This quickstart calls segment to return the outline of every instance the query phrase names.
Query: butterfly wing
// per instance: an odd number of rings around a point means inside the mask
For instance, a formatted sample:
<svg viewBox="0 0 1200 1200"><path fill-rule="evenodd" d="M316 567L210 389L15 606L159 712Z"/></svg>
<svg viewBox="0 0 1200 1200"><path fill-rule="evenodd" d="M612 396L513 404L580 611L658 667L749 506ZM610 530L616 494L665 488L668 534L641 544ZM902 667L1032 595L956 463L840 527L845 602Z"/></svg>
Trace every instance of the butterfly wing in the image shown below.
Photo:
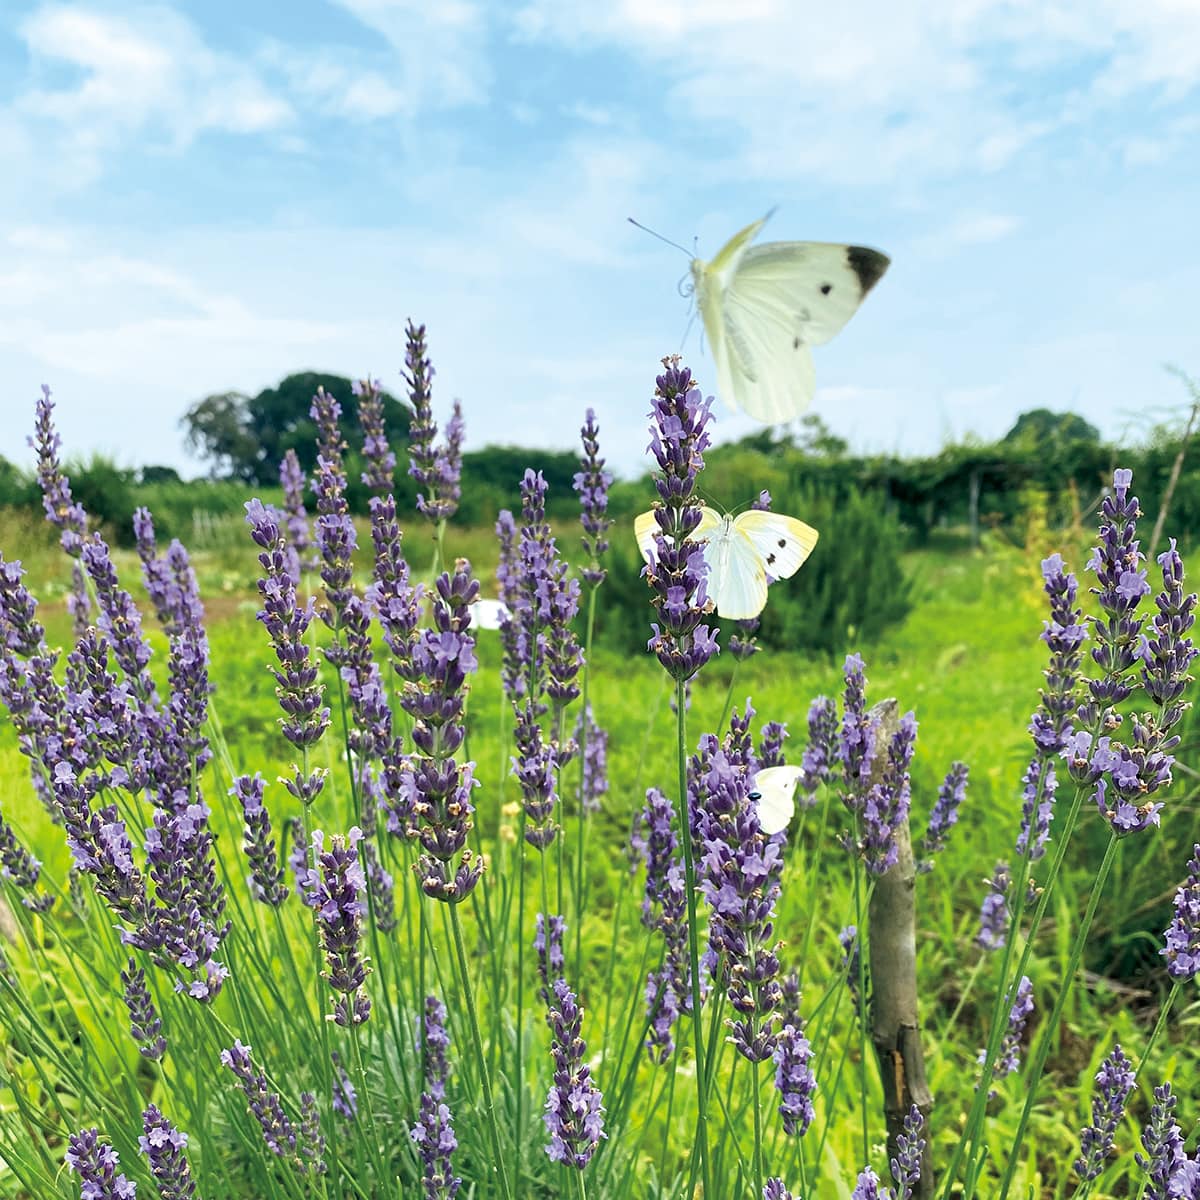
<svg viewBox="0 0 1200 1200"><path fill-rule="evenodd" d="M483 630L500 630L505 623L511 619L511 613L507 605L501 600L490 598L479 598L468 605L472 620L472 624L477 628Z"/></svg>
<svg viewBox="0 0 1200 1200"><path fill-rule="evenodd" d="M709 534L704 546L704 556L709 568L707 591L721 617L739 620L757 617L765 605L767 597L767 581L761 558L751 541L734 529L732 518L721 517L719 527Z"/></svg>
<svg viewBox="0 0 1200 1200"><path fill-rule="evenodd" d="M753 791L758 793L757 807L760 827L765 834L772 835L786 828L794 815L795 809L794 795L796 786L802 772L799 767L785 765L765 768L758 771L752 782Z"/></svg>
<svg viewBox="0 0 1200 1200"><path fill-rule="evenodd" d="M734 533L749 542L763 565L764 573L774 579L789 579L809 557L816 545L819 535L816 529L792 517L768 511L749 510L738 515L733 521Z"/></svg>
<svg viewBox="0 0 1200 1200"><path fill-rule="evenodd" d="M717 371L718 390L725 401L767 424L790 420L809 408L816 387L810 347L828 342L842 328L889 265L888 257L870 248L811 242L777 242L755 247L750 244L765 222L765 217L737 233L710 264L694 260L692 269L697 301Z"/></svg>
<svg viewBox="0 0 1200 1200"><path fill-rule="evenodd" d="M634 523L635 535L639 549L645 561L649 563L651 555L657 548L657 536L661 532L653 510L637 515ZM707 506L701 506L701 521L691 535L692 539L701 542L705 541L711 532L722 524L723 519L717 511Z"/></svg>
<svg viewBox="0 0 1200 1200"><path fill-rule="evenodd" d="M776 242L748 248L740 258L728 288L727 301L747 306L755 313L769 313L774 321L788 327L803 344L810 346L828 343L846 324L890 264L888 257L871 248L812 242Z"/></svg>

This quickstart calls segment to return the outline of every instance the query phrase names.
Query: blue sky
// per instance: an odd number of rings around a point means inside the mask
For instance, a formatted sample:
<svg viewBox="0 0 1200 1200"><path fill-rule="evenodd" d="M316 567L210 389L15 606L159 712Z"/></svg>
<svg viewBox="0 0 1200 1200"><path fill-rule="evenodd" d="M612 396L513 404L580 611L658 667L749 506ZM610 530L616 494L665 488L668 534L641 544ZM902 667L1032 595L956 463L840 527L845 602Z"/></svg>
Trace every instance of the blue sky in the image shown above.
<svg viewBox="0 0 1200 1200"><path fill-rule="evenodd" d="M4 1L0 27L0 454L23 463L39 384L55 388L67 452L201 469L185 455L178 419L189 403L214 390L256 391L298 368L377 375L398 391L406 316L427 322L440 411L462 398L472 447L491 441L571 447L587 405L597 408L608 458L625 473L642 467L649 396L658 358L680 348L688 307L675 290L686 258L626 224L628 214L711 257L732 232L777 204L770 237L865 242L891 254L893 267L837 341L817 350L817 412L861 450L931 451L949 437L1002 435L1020 411L1041 406L1079 411L1113 437L1131 437L1181 408L1185 393L1164 362L1200 375L1200 2L1187 0L859 0L817 7L778 0L627 0L577 5L549 0L296 0L287 6L213 0L143 5ZM714 372L694 328L683 352L710 390ZM740 437L754 423L721 410L717 437Z"/></svg>

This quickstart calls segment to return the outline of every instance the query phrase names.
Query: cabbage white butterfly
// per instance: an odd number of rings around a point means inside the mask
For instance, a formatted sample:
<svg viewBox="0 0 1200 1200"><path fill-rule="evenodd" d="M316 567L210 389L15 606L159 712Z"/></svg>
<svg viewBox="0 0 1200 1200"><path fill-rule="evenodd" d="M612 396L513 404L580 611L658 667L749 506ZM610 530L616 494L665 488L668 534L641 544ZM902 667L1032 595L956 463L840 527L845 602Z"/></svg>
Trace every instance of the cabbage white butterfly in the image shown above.
<svg viewBox="0 0 1200 1200"><path fill-rule="evenodd" d="M483 630L499 630L511 617L511 613L507 605L502 600L487 598L479 598L470 603L468 607L474 627Z"/></svg>
<svg viewBox="0 0 1200 1200"><path fill-rule="evenodd" d="M733 619L756 618L765 606L769 579L789 579L810 555L818 539L818 531L796 519L769 511L749 510L734 516L721 514L711 507L703 506L701 522L690 536L703 545L703 555L708 567L707 594L714 602L718 616ZM641 553L648 563L656 547L656 537L660 530L652 510L635 518L635 533Z"/></svg>
<svg viewBox="0 0 1200 1200"><path fill-rule="evenodd" d="M760 769L753 779L749 798L756 803L760 826L763 833L769 836L785 829L790 823L795 811L794 792L803 771L798 767L784 765Z"/></svg>
<svg viewBox="0 0 1200 1200"><path fill-rule="evenodd" d="M891 262L885 254L864 247L812 242L777 242L751 246L770 214L735 233L710 263L693 257L691 269L695 301L703 322L717 371L717 391L728 404L767 424L788 421L809 408L815 389L815 374L810 347L828 342L842 329Z"/></svg>

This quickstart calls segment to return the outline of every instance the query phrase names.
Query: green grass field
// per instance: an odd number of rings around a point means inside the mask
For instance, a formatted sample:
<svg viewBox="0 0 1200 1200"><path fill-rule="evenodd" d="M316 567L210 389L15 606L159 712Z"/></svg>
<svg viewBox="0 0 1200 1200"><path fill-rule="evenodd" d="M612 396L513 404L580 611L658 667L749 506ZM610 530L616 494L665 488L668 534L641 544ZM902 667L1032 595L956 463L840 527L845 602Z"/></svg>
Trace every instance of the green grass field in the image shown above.
<svg viewBox="0 0 1200 1200"><path fill-rule="evenodd" d="M984 1043L996 961L974 943L985 880L1000 858L1012 860L1020 813L1020 778L1031 749L1026 727L1042 681L1044 604L1036 561L1056 540L1043 534L1026 550L991 538L982 550L930 549L906 557L918 594L912 615L874 645L861 646L873 701L890 695L915 712L920 728L913 770L913 837L918 838L944 772L958 758L970 766L970 787L960 820L932 874L918 878L918 968L927 1069L936 1100L932 1131L935 1164L946 1160L973 1092L975 1054ZM1079 1129L1087 1120L1092 1074L1116 1037L1136 1062L1168 986L1157 951L1192 843L1200 840L1193 738L1187 738L1160 828L1122 842L1043 1081L1013 1195L1070 1196ZM637 917L642 876L630 873L627 831L648 785L674 791L674 721L664 673L650 656L624 657L598 646L590 667L590 696L596 718L609 733L610 790L586 837L586 903L579 930L568 933L568 962L579 939L578 987L588 1013L585 1038L605 1051L594 1068L602 1088L624 1007L642 988L643 943ZM277 727L267 639L257 621L252 548L238 549L232 531L195 555L212 648L215 711L233 769L275 779L292 761ZM24 1102L0 1087L0 1119L38 1124L23 1107L58 1086L58 1109L82 1125L125 1111L114 1078L138 1067L119 994L85 996L87 978L68 974L57 938L72 939L76 922L62 906L35 931L47 941L38 954L21 938L5 950L13 971L51 1020L51 1037L72 1042L74 1025L109 1019L114 1032L90 1040L108 1047L88 1097L69 1080L32 1079L29 1059L11 1046L8 1066L27 1089ZM757 718L789 724L788 760L799 762L810 699L841 690L841 663L765 651L739 667L723 654L697 680L687 721L689 743L716 727L729 706L752 702ZM818 855L816 810L806 815L790 850L776 932L795 948L814 914L806 996L816 1002L839 971L838 929L855 920L848 860L831 842ZM480 670L472 686L467 754L478 763L477 820L500 904L513 902L505 884L513 821L501 811L518 793L508 774L511 720L498 687L499 647L494 635L480 633ZM1194 985L1182 995L1147 1067L1095 1197L1138 1195L1133 1154L1153 1083L1174 1077L1185 1136L1200 1119L1200 1006ZM601 1175L615 1195L671 1196L669 1181L685 1168L694 1116L683 1086L667 1108L632 1105L620 1141L623 1176ZM1061 987L1075 924L1087 900L1108 828L1090 811L1078 833L1030 968L1042 1016ZM39 859L52 886L63 884L71 861L61 835L33 796L27 765L8 726L0 731L0 798L4 816ZM40 530L4 528L5 553L25 556L53 645L70 635L61 597L68 573ZM847 1197L861 1158L860 1119L853 1109L828 1111L820 1098L818 1125L830 1122L814 1196ZM235 888L242 877L240 809L226 797L228 764L218 755L203 782L224 867ZM316 750L332 781L312 813L314 825L335 831L348 827L352 816L337 739L328 735ZM992 1161L1002 1163L1025 1089L1021 1075L1005 1080L988 1135ZM491 530L450 531L446 551L471 557L488 595L497 552ZM530 1161L540 1158L540 1103L533 1080L520 1131ZM644 1062L635 1075L635 1093L661 1096L659 1070ZM277 830L289 811L283 790L272 783L267 792ZM530 1188L555 1195L554 1177L531 1165ZM838 1030L849 1046L848 1073L856 1073L858 1051L844 1013ZM496 929L475 911L464 917L471 939ZM1062 547L1086 588L1082 546ZM46 1108L47 1138L61 1158L57 1117ZM484 1007L511 997L497 975L497 992L484 989ZM464 1155L482 1154L482 1133L467 1131ZM743 1137L748 1117L734 1106L727 1121ZM27 1195L0 1172L0 1196ZM154 630L156 670L165 662L165 640ZM136 558L119 558L124 580L135 578ZM59 963L63 978L38 980L47 963ZM418 566L426 553L414 536L406 549ZM883 1142L883 1122L876 1111L871 1141ZM830 809L828 835L840 829L837 805ZM303 942L299 919L292 910L291 937ZM54 1196L77 1194L64 1176ZM726 1054L719 1087L729 1079L732 1055ZM232 999L222 1012L237 1027Z"/></svg>

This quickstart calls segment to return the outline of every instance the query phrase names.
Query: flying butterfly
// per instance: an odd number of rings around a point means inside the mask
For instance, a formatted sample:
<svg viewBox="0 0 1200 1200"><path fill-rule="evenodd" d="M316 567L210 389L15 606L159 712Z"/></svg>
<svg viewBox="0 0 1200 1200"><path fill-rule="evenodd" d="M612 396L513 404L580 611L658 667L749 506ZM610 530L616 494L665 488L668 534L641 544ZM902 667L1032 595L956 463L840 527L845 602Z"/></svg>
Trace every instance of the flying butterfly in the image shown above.
<svg viewBox="0 0 1200 1200"><path fill-rule="evenodd" d="M754 246L753 242L770 217L770 213L736 233L709 263L695 256L691 261L692 287L716 367L718 392L728 404L767 424L785 422L808 410L815 390L815 372L810 347L830 341L845 325L886 270L891 260L879 251L865 247L813 242L775 242Z"/></svg>
<svg viewBox="0 0 1200 1200"><path fill-rule="evenodd" d="M701 544L708 571L706 591L720 617L739 620L756 618L765 606L769 581L790 578L811 554L819 537L817 530L794 518L769 511L749 510L733 516L703 505L701 521L689 538ZM652 510L635 518L635 533L642 556L649 563L656 548L656 537L661 531Z"/></svg>

